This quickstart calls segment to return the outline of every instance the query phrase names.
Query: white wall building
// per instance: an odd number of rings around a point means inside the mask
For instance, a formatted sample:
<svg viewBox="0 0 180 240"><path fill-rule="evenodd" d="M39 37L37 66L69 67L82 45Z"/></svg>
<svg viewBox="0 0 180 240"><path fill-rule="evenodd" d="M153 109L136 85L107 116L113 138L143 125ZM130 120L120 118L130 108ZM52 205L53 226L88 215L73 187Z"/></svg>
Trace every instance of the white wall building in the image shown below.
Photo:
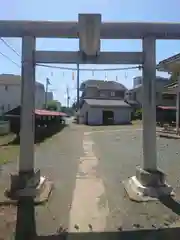
<svg viewBox="0 0 180 240"><path fill-rule="evenodd" d="M131 115L132 109L128 104L124 102L124 96L126 89L122 84L115 82L111 81L93 80L89 80L81 84L81 90L83 91L80 103L80 107L79 116L80 123L91 125L99 125L106 124L104 125L115 124L122 124L131 122Z"/></svg>
<svg viewBox="0 0 180 240"><path fill-rule="evenodd" d="M0 77L0 115L20 105L21 101L21 78L19 75L7 74L1 74ZM44 85L38 82L36 82L35 93L35 108L40 109L42 109L44 104L45 98L45 92Z"/></svg>

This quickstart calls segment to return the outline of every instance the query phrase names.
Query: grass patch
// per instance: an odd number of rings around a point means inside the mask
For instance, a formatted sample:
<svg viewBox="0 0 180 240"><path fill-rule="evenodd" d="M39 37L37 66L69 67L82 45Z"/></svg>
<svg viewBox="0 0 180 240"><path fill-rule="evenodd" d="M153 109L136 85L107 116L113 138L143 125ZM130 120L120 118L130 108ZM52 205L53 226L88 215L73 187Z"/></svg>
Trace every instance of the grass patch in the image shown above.
<svg viewBox="0 0 180 240"><path fill-rule="evenodd" d="M16 135L11 133L11 134L6 135L4 136L0 136L0 165L16 160L19 155L20 145L20 139L16 137ZM35 147L46 141L51 139L54 135L58 134L60 131L64 129L65 125L61 125L59 126L51 126L51 128L43 128L39 129L36 133L35 142Z"/></svg>
<svg viewBox="0 0 180 240"><path fill-rule="evenodd" d="M0 165L7 163L7 162L16 160L19 154L19 145L13 144L8 144L14 140L15 136L14 134L8 134L10 135L0 136Z"/></svg>
<svg viewBox="0 0 180 240"><path fill-rule="evenodd" d="M132 125L142 125L142 120L133 120L132 123Z"/></svg>

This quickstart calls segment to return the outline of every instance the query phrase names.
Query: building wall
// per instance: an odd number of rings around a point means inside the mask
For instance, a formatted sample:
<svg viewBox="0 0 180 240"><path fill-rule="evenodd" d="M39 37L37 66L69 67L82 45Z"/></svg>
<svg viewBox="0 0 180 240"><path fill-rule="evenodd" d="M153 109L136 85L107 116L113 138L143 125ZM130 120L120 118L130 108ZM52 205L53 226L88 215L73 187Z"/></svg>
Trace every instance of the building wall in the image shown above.
<svg viewBox="0 0 180 240"><path fill-rule="evenodd" d="M53 92L47 92L47 103L53 101Z"/></svg>
<svg viewBox="0 0 180 240"><path fill-rule="evenodd" d="M128 107L129 108L124 107L112 108L102 107L104 108L98 107L91 107L87 104L85 103L81 109L80 112L80 123L82 124L86 124L86 112L88 112L88 124L91 125L102 125L103 123L103 110L107 110L115 112L114 113L114 124L130 123L131 121L131 113L132 109Z"/></svg>
<svg viewBox="0 0 180 240"><path fill-rule="evenodd" d="M98 97L98 93L99 93L97 88L95 87L89 87L87 88L86 88L84 92L84 96L83 97L89 98Z"/></svg>
<svg viewBox="0 0 180 240"><path fill-rule="evenodd" d="M133 88L135 88L141 85L142 83L142 77L140 76L136 77L134 77L133 80Z"/></svg>
<svg viewBox="0 0 180 240"><path fill-rule="evenodd" d="M4 114L3 113L8 111L20 105L21 101L21 84L11 84L7 85L0 83L0 115ZM36 83L35 96L35 108L39 108L39 109L43 108L44 103L44 99L45 95L44 87L38 83L37 85Z"/></svg>
<svg viewBox="0 0 180 240"><path fill-rule="evenodd" d="M117 99L122 100L124 99L125 91L126 90L113 90L109 89L103 90L99 89L96 87L87 87L82 94L82 97L80 98L93 98L97 99L101 98L110 99Z"/></svg>
<svg viewBox="0 0 180 240"><path fill-rule="evenodd" d="M130 123L131 121L131 115L132 109L127 107L127 108L125 107L121 107L123 108L115 108L114 111L114 122L115 124Z"/></svg>
<svg viewBox="0 0 180 240"><path fill-rule="evenodd" d="M156 105L165 105L170 106L173 102L172 100L166 99L163 98L162 94L164 90L164 86L167 85L167 81L166 80L162 80L162 81L157 80L156 83ZM143 93L142 85L139 85L139 87L137 86L133 89L126 92L125 96L125 100L130 101L136 101L141 105L142 105L142 101ZM137 80L139 80L138 78Z"/></svg>
<svg viewBox="0 0 180 240"><path fill-rule="evenodd" d="M1 83L0 88L0 114L2 114L2 113L10 110L16 107L20 104L21 94L21 93L19 85L2 85Z"/></svg>
<svg viewBox="0 0 180 240"><path fill-rule="evenodd" d="M35 101L35 108L40 109L42 109L44 107L45 99L45 93L44 86L36 85Z"/></svg>

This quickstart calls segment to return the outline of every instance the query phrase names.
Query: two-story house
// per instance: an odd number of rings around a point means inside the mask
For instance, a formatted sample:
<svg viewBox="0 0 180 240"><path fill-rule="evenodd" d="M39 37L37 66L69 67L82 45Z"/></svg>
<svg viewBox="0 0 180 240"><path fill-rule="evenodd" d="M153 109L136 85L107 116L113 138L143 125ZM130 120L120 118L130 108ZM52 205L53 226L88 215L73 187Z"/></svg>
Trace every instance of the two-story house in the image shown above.
<svg viewBox="0 0 180 240"><path fill-rule="evenodd" d="M117 124L130 123L131 119L131 109L130 105L124 102L124 95L127 90L125 86L117 82L112 81L94 80L88 80L83 82L80 87L80 91L82 91L82 95L80 100L80 104L79 119L80 123L92 125L113 124Z"/></svg>
<svg viewBox="0 0 180 240"><path fill-rule="evenodd" d="M15 108L21 104L21 76L17 75L9 74L1 74L0 77L0 115L4 114L6 112ZM43 108L45 97L45 92L44 85L38 82L36 82L35 87L35 107L39 109Z"/></svg>
<svg viewBox="0 0 180 240"><path fill-rule="evenodd" d="M135 107L140 108L142 107L142 95L143 91L142 86L142 77L138 76L133 79L133 89L129 90L125 93L125 101L131 105ZM157 75L156 80L156 86L155 84L156 92L156 105L171 105L171 101L167 98L166 99L166 95L163 94L164 90L164 87L169 83L169 79L168 78L158 77Z"/></svg>

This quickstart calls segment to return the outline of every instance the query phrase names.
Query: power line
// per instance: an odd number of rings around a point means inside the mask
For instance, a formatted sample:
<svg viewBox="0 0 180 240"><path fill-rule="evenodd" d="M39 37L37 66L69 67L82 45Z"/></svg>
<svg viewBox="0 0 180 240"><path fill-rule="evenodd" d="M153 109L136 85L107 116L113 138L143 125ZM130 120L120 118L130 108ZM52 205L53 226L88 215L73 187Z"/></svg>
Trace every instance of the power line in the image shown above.
<svg viewBox="0 0 180 240"><path fill-rule="evenodd" d="M84 68L84 69L82 68L78 70L82 71L95 71L93 72L98 71L113 71L126 70L130 70L137 69L141 70L142 68L143 67L139 65L139 66L128 67L120 68L113 68L97 69L97 68L95 69L91 68L93 69L88 69ZM54 66L43 64L35 64L38 66L49 68L59 69L64 70L77 71L77 68L73 68L65 67Z"/></svg>
<svg viewBox="0 0 180 240"><path fill-rule="evenodd" d="M86 68L84 69L82 68L78 70L82 71L94 71L92 72L101 71L113 71L128 70L139 69L139 70L143 67L141 66L134 66L132 67L117 68L113 68L97 69L98 68L94 69L86 69ZM38 66L49 68L59 69L64 70L77 71L77 69L76 68L62 67L57 66L53 66L42 64L35 64ZM19 67L21 67L21 66L10 58L5 54L1 52L0 53L0 54L6 58L7 59L14 64Z"/></svg>
<svg viewBox="0 0 180 240"><path fill-rule="evenodd" d="M21 68L21 66L10 58L5 54L1 52L0 53L0 54L12 63L16 65L17 67Z"/></svg>
<svg viewBox="0 0 180 240"><path fill-rule="evenodd" d="M112 71L129 70L137 69L141 70L142 68L142 66L135 66L131 67L117 68L113 68L97 69L98 68L94 69L93 68L91 69L83 68L85 69L79 69L79 71L90 71L94 72L101 71ZM35 64L38 66L54 69L68 70L73 71L77 71L77 68L62 67L56 66L52 66L44 64ZM0 40L18 56L21 57L21 56L8 42L1 37L0 36ZM6 55L1 52L0 53L0 54L13 63L19 67L21 66L15 62Z"/></svg>
<svg viewBox="0 0 180 240"><path fill-rule="evenodd" d="M21 57L21 55L9 44L6 40L1 37L0 36L0 40L9 48L18 56Z"/></svg>

